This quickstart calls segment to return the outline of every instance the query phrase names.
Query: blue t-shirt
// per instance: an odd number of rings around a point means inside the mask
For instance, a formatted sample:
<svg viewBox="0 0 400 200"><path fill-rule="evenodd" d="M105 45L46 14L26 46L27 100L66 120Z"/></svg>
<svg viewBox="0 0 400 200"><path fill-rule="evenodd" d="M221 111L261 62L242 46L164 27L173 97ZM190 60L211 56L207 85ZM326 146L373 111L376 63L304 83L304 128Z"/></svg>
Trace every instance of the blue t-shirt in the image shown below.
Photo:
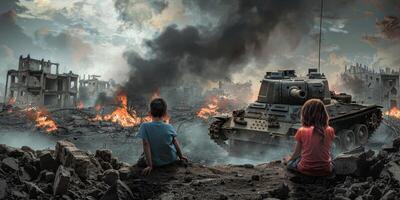
<svg viewBox="0 0 400 200"><path fill-rule="evenodd" d="M144 139L148 141L150 145L152 160L154 166L160 166L164 165L169 164L177 160L177 152L174 144L173 143L173 138L177 136L176 132L172 126L172 125L164 123L160 121L155 121L157 122L142 123L139 129L138 136L139 138Z"/></svg>

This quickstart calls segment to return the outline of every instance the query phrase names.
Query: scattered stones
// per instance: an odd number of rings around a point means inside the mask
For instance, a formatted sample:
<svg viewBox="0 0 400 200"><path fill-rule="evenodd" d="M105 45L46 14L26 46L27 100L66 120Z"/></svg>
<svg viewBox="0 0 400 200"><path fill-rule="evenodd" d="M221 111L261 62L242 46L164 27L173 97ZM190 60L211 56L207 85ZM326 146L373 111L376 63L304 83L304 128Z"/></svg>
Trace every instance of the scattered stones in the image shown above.
<svg viewBox="0 0 400 200"><path fill-rule="evenodd" d="M61 165L60 165L56 173L55 178L53 185L53 193L54 195L61 194L59 195L65 194L67 193L70 182L70 178L71 178L70 172Z"/></svg>
<svg viewBox="0 0 400 200"><path fill-rule="evenodd" d="M18 161L17 159L10 157L6 158L5 157L2 161L2 165L1 165L3 170L8 171L15 172L13 171L18 171L19 168Z"/></svg>

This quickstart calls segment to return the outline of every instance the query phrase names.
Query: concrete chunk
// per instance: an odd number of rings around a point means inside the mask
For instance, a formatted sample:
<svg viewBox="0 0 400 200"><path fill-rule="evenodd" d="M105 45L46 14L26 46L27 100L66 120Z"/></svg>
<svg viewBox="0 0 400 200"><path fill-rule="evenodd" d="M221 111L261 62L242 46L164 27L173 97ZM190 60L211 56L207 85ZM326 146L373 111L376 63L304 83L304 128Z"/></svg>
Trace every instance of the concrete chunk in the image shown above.
<svg viewBox="0 0 400 200"><path fill-rule="evenodd" d="M56 150L55 152L56 156L56 160L66 167L70 167L73 168L80 178L86 179L88 176L88 171L92 164L88 155L87 152L77 149L73 143L66 141L58 141L56 146Z"/></svg>
<svg viewBox="0 0 400 200"><path fill-rule="evenodd" d="M370 150L369 151L365 151L364 147L359 147L355 149L348 152L345 152L339 155L334 159L335 167L335 173L339 175L352 175L363 176L369 173L370 165L367 159L371 158L374 154L374 152Z"/></svg>
<svg viewBox="0 0 400 200"><path fill-rule="evenodd" d="M55 179L53 185L53 193L54 195L61 194L59 195L65 194L67 193L70 182L71 177L70 172L61 165L60 165L56 173Z"/></svg>
<svg viewBox="0 0 400 200"><path fill-rule="evenodd" d="M2 160L2 165L1 165L4 170L14 172L14 171L18 171L19 170L19 166L18 161L17 159L11 157L7 157Z"/></svg>
<svg viewBox="0 0 400 200"><path fill-rule="evenodd" d="M56 171L58 166L57 162L53 157L50 152L45 152L39 157L40 161L40 166L41 170L43 170Z"/></svg>

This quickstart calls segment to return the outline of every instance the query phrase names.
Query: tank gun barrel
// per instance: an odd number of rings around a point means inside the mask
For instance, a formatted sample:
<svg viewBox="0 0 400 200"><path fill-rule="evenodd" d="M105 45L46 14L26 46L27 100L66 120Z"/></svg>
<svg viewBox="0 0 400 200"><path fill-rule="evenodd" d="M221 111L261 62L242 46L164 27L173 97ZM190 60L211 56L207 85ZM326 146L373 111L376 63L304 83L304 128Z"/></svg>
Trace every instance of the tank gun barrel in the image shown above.
<svg viewBox="0 0 400 200"><path fill-rule="evenodd" d="M297 98L301 98L301 99L305 98L306 94L305 91L302 90L297 88L298 87L294 87L290 89L289 92L290 96Z"/></svg>

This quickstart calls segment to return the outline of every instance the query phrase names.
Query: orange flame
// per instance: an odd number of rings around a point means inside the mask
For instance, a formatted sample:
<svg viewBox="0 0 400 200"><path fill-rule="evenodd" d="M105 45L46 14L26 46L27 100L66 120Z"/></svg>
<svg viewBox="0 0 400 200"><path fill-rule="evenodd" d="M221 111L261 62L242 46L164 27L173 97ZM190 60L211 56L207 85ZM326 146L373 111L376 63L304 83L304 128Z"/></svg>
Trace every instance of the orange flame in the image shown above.
<svg viewBox="0 0 400 200"><path fill-rule="evenodd" d="M108 114L103 116L99 115L95 115L97 116L91 120L96 121L109 121L115 123L117 123L124 127L131 127L140 125L143 122L151 121L151 119L147 117L142 118L137 116L135 111L131 112L133 113L128 112L127 102L127 98L125 94L120 93L117 97L117 100L120 104L120 106L115 109L111 114Z"/></svg>
<svg viewBox="0 0 400 200"><path fill-rule="evenodd" d="M387 110L384 114L388 116L394 117L400 119L400 110L396 107L391 108L388 112Z"/></svg>
<svg viewBox="0 0 400 200"><path fill-rule="evenodd" d="M44 129L48 133L56 131L58 129L56 123L48 116L48 112L45 108L29 107L23 110L27 112L28 118L30 118L36 122L36 127L40 129Z"/></svg>
<svg viewBox="0 0 400 200"><path fill-rule="evenodd" d="M204 119L207 119L215 115L219 114L219 112L217 110L219 109L218 104L219 103L217 97L211 97L209 100L209 102L197 112L197 116Z"/></svg>

